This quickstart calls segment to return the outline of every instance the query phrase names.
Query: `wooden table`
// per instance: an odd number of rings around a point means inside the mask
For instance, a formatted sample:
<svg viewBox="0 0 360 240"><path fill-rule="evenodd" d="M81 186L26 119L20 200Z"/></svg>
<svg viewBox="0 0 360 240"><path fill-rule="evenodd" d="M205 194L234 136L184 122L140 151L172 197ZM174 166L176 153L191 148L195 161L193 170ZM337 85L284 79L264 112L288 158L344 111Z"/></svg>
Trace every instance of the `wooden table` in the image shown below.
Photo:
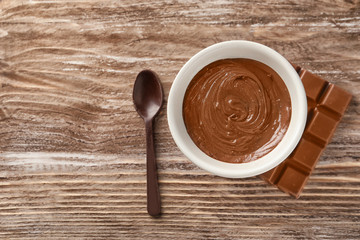
<svg viewBox="0 0 360 240"><path fill-rule="evenodd" d="M280 239L357 239L360 235L360 131L360 4L358 0L338 1L326 0L316 3L312 1L191 1L153 1L37 0L1 0L0 6L0 238L15 238L146 239ZM157 219L149 217L146 211L145 140L143 123L134 110L132 100L132 88L137 73L143 69L151 68L159 74L167 96L173 80L184 63L200 50L218 41L244 39L259 42L273 48L291 60L352 93L354 97L330 144L321 158L300 199L296 200L256 177L245 179L228 179L214 176L198 168L185 157L175 145L168 128L165 103L155 128L163 215Z"/></svg>

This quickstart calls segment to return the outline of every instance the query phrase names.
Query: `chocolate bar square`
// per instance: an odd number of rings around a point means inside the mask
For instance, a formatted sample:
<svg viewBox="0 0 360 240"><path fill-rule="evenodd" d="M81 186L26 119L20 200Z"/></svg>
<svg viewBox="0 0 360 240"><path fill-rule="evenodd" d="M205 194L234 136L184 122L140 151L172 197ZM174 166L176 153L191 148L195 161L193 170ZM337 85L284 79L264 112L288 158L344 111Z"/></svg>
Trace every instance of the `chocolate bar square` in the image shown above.
<svg viewBox="0 0 360 240"><path fill-rule="evenodd" d="M297 190L303 188L308 177L308 174L307 174L296 169L290 166L287 166L281 176L277 184L278 187L282 190L296 196L299 194Z"/></svg>
<svg viewBox="0 0 360 240"><path fill-rule="evenodd" d="M316 110L313 117L309 122L306 129L306 132L319 139L325 144L329 142L336 128L338 121L337 121L325 114Z"/></svg>
<svg viewBox="0 0 360 240"><path fill-rule="evenodd" d="M319 159L320 155L323 151L323 148L315 144L311 141L304 138L303 137L294 151L292 157L293 160L307 168L311 172L315 166L318 159Z"/></svg>
<svg viewBox="0 0 360 240"><path fill-rule="evenodd" d="M327 82L319 77L307 71L302 69L300 72L300 77L303 83L306 93L307 97L312 100L316 102L320 95Z"/></svg>
<svg viewBox="0 0 360 240"><path fill-rule="evenodd" d="M333 111L338 114L343 115L351 99L351 95L349 95L346 91L335 85L330 85L327 90L326 94L324 94L320 102L320 106L325 107Z"/></svg>

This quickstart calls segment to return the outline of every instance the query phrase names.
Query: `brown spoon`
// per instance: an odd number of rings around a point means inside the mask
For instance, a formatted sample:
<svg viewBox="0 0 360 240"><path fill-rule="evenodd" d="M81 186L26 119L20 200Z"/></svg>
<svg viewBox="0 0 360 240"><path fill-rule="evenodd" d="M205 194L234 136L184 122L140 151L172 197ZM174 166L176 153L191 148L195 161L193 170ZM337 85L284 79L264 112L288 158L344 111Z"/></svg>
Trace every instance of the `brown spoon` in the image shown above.
<svg viewBox="0 0 360 240"><path fill-rule="evenodd" d="M158 77L152 70L143 70L137 75L133 90L133 100L136 110L140 116L144 119L146 132L147 158L147 211L152 216L160 215L161 211L161 206L159 189L158 185L157 170L155 156L153 129L153 125L155 117L158 113L163 103L163 89Z"/></svg>

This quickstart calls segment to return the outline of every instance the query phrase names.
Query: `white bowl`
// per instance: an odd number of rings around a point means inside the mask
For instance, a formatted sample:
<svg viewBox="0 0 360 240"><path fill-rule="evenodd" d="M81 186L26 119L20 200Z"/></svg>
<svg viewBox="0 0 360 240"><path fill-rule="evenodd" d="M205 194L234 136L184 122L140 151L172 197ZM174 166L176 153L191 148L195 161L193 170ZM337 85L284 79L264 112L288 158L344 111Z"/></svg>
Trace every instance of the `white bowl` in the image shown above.
<svg viewBox="0 0 360 240"><path fill-rule="evenodd" d="M168 99L167 114L170 131L179 149L194 163L201 168L216 175L231 178L242 178L254 176L261 174L275 167L285 160L294 149L298 143L304 130L307 114L307 101L303 85L298 75L290 63L282 56L274 50L261 44L253 42L236 40L218 43L204 49L195 55L181 68L174 81L171 88ZM264 156L256 160L245 163L228 163L217 160L207 155L196 146L188 134L183 118L183 100L188 85L195 75L204 67L214 61L229 58L243 58L252 59L264 63L276 71L286 84L290 95L292 111L290 123L287 131L283 138L273 150Z"/></svg>

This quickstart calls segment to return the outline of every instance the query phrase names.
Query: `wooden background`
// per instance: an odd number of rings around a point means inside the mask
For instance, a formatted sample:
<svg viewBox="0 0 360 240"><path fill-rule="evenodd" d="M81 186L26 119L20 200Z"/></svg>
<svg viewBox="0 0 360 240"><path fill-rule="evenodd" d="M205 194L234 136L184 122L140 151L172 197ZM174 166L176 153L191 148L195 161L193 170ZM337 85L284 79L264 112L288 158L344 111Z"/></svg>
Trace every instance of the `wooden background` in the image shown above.
<svg viewBox="0 0 360 240"><path fill-rule="evenodd" d="M246 1L224 0L215 1L171 0L144 1L46 0L0 0L0 238L15 238L149 239L358 239L360 235L360 119L360 4L358 0L284 1ZM157 219L149 217L146 211L145 144L143 123L134 110L132 102L132 88L137 72L149 68L159 73L166 96L177 73L190 57L200 50L217 42L235 39L253 40L272 47L289 59L352 93L354 98L331 143L321 158L300 199L296 200L255 177L241 180L216 177L196 167L177 148L169 132L166 116L166 102L155 128L163 215Z"/></svg>

